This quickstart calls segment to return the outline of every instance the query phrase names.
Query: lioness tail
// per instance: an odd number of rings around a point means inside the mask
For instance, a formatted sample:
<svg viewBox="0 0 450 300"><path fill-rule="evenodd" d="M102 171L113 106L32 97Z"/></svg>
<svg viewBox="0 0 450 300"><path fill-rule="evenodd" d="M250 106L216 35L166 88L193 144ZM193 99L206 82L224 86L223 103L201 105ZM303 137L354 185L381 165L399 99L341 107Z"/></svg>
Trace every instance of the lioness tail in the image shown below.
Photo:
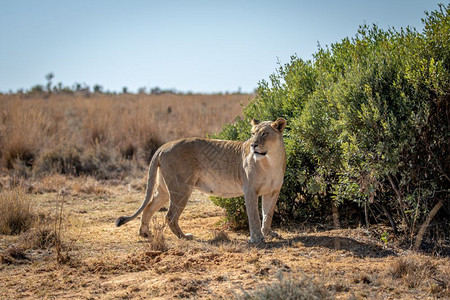
<svg viewBox="0 0 450 300"><path fill-rule="evenodd" d="M158 149L153 156L149 166L147 186L146 195L144 200L140 207L133 215L129 216L121 216L115 220L115 226L117 227L123 225L136 218L148 204L152 196L155 183L156 179L157 171L159 163L158 161L160 153L160 149Z"/></svg>

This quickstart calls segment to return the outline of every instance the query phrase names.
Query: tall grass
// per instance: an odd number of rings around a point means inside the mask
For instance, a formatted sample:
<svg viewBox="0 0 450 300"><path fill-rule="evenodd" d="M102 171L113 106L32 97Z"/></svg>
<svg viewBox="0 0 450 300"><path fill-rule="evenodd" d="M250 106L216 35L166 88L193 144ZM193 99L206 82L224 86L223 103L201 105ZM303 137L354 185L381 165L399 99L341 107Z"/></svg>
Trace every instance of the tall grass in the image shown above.
<svg viewBox="0 0 450 300"><path fill-rule="evenodd" d="M29 197L26 193L24 188L20 187L9 190L3 190L0 194L0 234L11 235L16 235L21 233L30 229L38 217L30 205Z"/></svg>
<svg viewBox="0 0 450 300"><path fill-rule="evenodd" d="M64 193L60 192L57 197L55 216L38 213L33 205L30 197L27 193L25 188L19 185L8 189L2 190L0 194L0 234L9 235L19 235L19 238L6 249L0 253L0 263L14 264L21 263L29 260L24 252L30 249L53 249L58 263L67 263L70 258L68 252L69 249L63 241L62 236L64 230L63 225L63 213Z"/></svg>
<svg viewBox="0 0 450 300"><path fill-rule="evenodd" d="M36 151L44 146L49 140L54 130L53 123L44 109L30 103L14 103L14 104L2 109L2 115L0 129L0 136L1 140L0 147L5 164L7 168L11 169L18 160L23 161L27 166L31 166L35 159Z"/></svg>
<svg viewBox="0 0 450 300"><path fill-rule="evenodd" d="M249 95L177 95L173 94L155 95L111 95L97 94L87 98L81 95L53 95L45 99L41 97L25 98L18 95L0 95L0 155L2 167L10 170L26 168L37 174L46 173L93 174L99 177L107 177L132 170L136 166L145 167L154 152L161 144L178 138L195 136L203 137L207 134L218 132L224 124L230 122L241 113L241 102L247 103Z"/></svg>

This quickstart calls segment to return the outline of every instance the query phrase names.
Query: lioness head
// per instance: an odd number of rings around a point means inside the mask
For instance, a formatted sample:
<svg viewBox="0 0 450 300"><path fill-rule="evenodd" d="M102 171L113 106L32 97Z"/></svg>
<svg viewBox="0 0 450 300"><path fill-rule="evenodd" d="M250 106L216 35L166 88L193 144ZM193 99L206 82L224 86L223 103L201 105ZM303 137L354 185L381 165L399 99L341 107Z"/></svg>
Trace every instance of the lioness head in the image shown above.
<svg viewBox="0 0 450 300"><path fill-rule="evenodd" d="M254 155L256 159L261 159L265 157L270 155L271 149L278 149L279 144L277 144L282 142L282 133L286 125L286 120L282 118L278 118L275 122L268 121L260 122L254 119L251 121L252 127L252 136L250 139L251 151Z"/></svg>

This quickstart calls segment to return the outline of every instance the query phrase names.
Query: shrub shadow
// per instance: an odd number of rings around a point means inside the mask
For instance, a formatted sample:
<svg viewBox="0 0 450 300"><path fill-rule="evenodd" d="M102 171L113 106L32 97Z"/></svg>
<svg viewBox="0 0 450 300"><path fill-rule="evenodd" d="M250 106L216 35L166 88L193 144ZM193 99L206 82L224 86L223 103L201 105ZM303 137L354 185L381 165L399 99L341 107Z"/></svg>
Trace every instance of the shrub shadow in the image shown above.
<svg viewBox="0 0 450 300"><path fill-rule="evenodd" d="M298 236L290 239L269 241L258 245L258 247L265 248L279 248L292 245L295 243L302 243L306 247L321 247L339 251L340 250L344 250L352 253L359 258L364 258L368 257L373 258L380 258L390 256L397 256L397 254L393 251L371 243L365 243L346 237L324 236L318 236L306 235L304 236Z"/></svg>

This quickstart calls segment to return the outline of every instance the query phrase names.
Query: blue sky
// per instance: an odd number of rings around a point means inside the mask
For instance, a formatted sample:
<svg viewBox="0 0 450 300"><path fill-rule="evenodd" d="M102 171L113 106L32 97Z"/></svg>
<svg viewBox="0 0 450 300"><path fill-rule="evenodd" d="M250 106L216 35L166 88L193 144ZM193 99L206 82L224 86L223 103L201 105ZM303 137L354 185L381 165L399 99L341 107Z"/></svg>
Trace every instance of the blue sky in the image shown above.
<svg viewBox="0 0 450 300"><path fill-rule="evenodd" d="M252 92L261 79L267 79L276 69L278 60L283 64L289 62L291 54L308 60L317 49L317 42L324 46L355 35L359 25L376 23L380 28L412 26L421 31L424 12L436 10L443 1L425 0L341 0L289 1L285 0L269 1L205 1L194 0L178 1L94 0L86 1L50 0L0 0L0 92L6 92L46 83L45 75L52 71L55 76L53 83L61 82L68 87L77 82L89 85L100 84L105 90L120 91L125 85L132 92L141 87L155 87L205 93L235 91Z"/></svg>

